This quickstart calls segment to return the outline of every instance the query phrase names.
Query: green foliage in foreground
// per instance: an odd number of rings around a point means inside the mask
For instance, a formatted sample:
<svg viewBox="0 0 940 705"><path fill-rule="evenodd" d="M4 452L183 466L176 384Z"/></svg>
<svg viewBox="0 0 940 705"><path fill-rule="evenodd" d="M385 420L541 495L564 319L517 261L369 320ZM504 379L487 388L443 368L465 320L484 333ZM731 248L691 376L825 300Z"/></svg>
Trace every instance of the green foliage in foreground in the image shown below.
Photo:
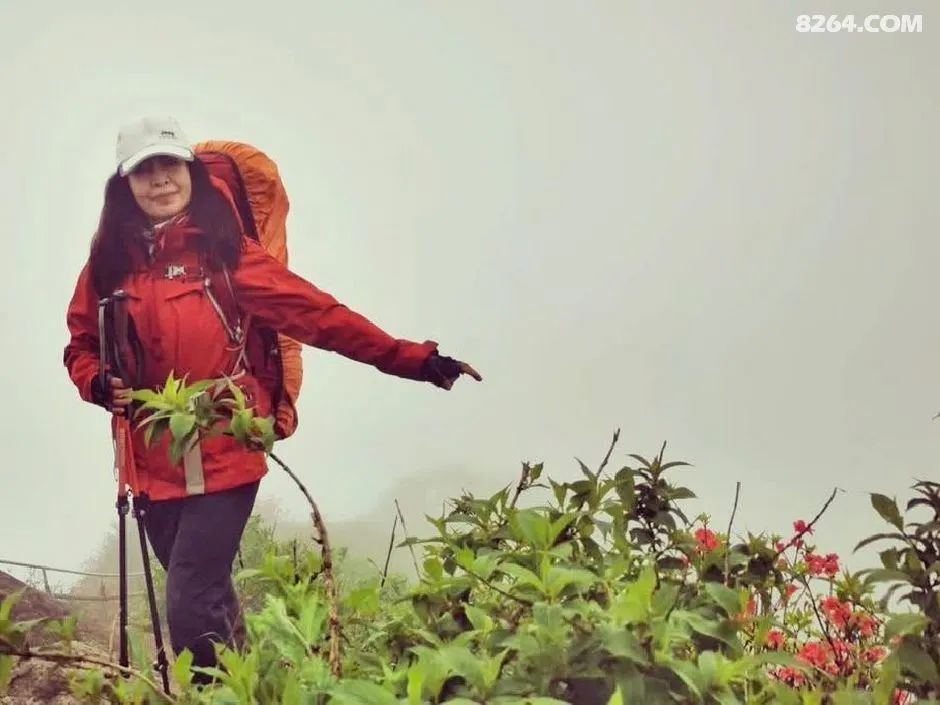
<svg viewBox="0 0 940 705"><path fill-rule="evenodd" d="M882 704L937 701L940 669L940 484L920 482L906 512L926 511L928 515L907 522L893 500L873 494L872 504L893 532L865 540L890 540L895 545L881 553L882 567L853 574L832 570L839 557L820 555L808 541L813 527L797 521L792 538L770 534L734 540L707 527L705 517L687 518L679 506L694 493L668 479L685 464L631 456L631 463L613 471L582 469L583 478L570 483L544 478L542 465L525 466L521 481L488 497L459 496L445 515L429 519L435 534L405 542L422 551L420 579L411 585L400 576L370 576L342 585L338 615L341 626L341 678L330 672L328 627L330 608L321 580L321 556L307 546L298 553L267 538L262 551L256 542L263 532L251 532L242 554L249 559L237 576L246 605L249 642L243 653L222 649L214 685L194 687L188 652L173 664L173 695L159 692L146 649L135 648L137 670L149 679L105 677L104 670L82 669L73 675L73 691L88 703L273 704L418 704L683 703ZM12 622L10 599L0 612L0 682L11 672L15 653L29 648L29 633L45 625ZM887 612L890 594L875 598L875 589L887 582L913 609L895 614ZM536 485L551 495L547 502L518 506ZM68 625L53 624L68 647Z"/></svg>

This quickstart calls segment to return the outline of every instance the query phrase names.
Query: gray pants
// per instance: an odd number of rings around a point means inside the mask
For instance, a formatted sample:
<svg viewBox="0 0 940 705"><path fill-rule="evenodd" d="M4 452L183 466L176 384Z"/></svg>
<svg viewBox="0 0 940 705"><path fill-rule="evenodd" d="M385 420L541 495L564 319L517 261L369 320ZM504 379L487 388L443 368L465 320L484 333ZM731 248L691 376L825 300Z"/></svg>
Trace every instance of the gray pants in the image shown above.
<svg viewBox="0 0 940 705"><path fill-rule="evenodd" d="M186 647L193 652L195 666L216 666L213 642L222 642L232 647L240 647L244 639L242 613L231 578L232 566L244 529L252 511L259 486L259 481L229 490L172 500L150 501L145 519L146 531L155 555L167 573L166 598L171 647L177 655ZM201 673L193 678L198 682L205 680Z"/></svg>

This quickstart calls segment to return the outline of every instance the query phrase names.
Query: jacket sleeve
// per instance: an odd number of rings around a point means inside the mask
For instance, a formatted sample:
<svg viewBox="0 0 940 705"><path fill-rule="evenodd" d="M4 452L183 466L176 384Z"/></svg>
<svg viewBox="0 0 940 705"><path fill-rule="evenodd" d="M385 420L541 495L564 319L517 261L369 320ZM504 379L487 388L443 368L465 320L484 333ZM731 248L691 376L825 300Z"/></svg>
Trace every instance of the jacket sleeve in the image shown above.
<svg viewBox="0 0 940 705"><path fill-rule="evenodd" d="M64 350L63 360L69 375L76 387L81 398L85 401L100 405L102 404L95 382L99 369L99 357L97 315L98 298L92 286L87 263L80 272L66 315L66 323L70 338Z"/></svg>
<svg viewBox="0 0 940 705"><path fill-rule="evenodd" d="M232 280L241 308L255 319L289 337L308 345L340 354L352 360L369 364L385 373L413 380L426 381L422 370L425 360L439 348L435 341L427 340L421 343L393 337L362 315L349 309L335 298L293 272L263 249L259 243L246 237L239 266L232 271Z"/></svg>

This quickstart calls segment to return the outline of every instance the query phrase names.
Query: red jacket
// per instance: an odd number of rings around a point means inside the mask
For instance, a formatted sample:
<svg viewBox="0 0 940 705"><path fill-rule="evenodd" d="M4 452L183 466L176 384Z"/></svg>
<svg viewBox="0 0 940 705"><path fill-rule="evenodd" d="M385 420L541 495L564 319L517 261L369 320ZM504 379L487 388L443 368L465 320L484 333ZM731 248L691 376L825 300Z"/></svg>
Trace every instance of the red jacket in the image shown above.
<svg viewBox="0 0 940 705"><path fill-rule="evenodd" d="M232 373L233 358L221 320L205 292L200 278L165 277L169 266L199 267L194 240L199 231L185 223L168 226L158 239L151 263L141 254L132 273L120 285L128 294L128 309L142 341L145 376L141 385L151 389L163 384L171 370L178 379L188 374L188 383ZM255 320L305 344L344 355L353 360L372 365L384 373L419 381L424 360L438 348L435 341L416 342L395 338L282 265L253 240L245 236L240 263L232 272L232 280L241 308ZM174 467L167 456L168 434L149 449L145 447L142 430L133 432L139 489L157 500L222 490L257 480L267 472L264 452L247 450L231 437L219 436L203 440L194 455ZM83 401L94 402L91 385L99 370L97 298L86 266L81 271L66 315L71 338L64 351L64 364ZM253 397L257 416L271 414L270 401L257 381L248 374L238 381Z"/></svg>

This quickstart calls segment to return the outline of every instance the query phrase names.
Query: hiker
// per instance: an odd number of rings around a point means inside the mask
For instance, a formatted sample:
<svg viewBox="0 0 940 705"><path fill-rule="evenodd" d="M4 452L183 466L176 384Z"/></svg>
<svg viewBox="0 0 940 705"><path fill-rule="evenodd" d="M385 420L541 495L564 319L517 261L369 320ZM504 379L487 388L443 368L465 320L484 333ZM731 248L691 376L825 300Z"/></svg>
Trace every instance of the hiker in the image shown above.
<svg viewBox="0 0 940 705"><path fill-rule="evenodd" d="M394 337L297 274L246 233L246 213L225 181L210 174L174 118L144 118L120 129L117 140L116 171L107 179L99 222L66 314L70 339L64 351L64 364L82 399L127 420L133 407L128 396L132 388L158 389L170 373L189 382L230 376L245 392L257 416L270 416L275 410L269 389L246 361L245 343L233 344L232 323L224 317L217 299L228 281L239 312L251 326L263 326L300 343L340 354L387 374L449 390L462 374L483 380L469 364L440 354L435 341L416 342ZM267 470L264 451L246 448L229 435L204 438L176 466L170 463L167 437L146 448L141 430L134 427L132 455L139 485L134 490L149 501L144 520L147 537L166 574L167 619L173 651L192 650L196 667L215 665L214 640L238 648L244 637L240 608L231 577L232 565L261 480ZM137 379L111 378L107 389L100 380L98 302L119 289L126 292L127 313L139 358L124 363ZM219 285L216 289L206 286L210 278Z"/></svg>

